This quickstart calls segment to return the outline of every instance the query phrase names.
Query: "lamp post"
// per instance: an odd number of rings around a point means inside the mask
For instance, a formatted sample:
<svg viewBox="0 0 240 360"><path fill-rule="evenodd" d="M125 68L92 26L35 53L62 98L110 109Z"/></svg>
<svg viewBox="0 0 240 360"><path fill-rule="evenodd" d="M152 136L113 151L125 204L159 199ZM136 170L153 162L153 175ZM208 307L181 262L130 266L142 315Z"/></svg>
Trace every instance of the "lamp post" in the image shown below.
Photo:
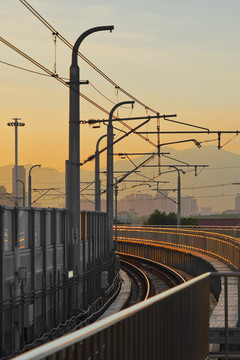
<svg viewBox="0 0 240 360"><path fill-rule="evenodd" d="M14 126L15 128L15 182L14 186L15 198L15 206L18 206L18 186L17 182L18 178L18 126L25 126L25 123L21 122L18 121L22 119L20 118L14 118L11 120L15 120L12 122L8 122L7 125L10 126Z"/></svg>
<svg viewBox="0 0 240 360"><path fill-rule="evenodd" d="M114 187L113 180L113 130L112 119L114 111L120 106L128 104L132 105L136 102L132 101L124 101L115 105L110 112L107 130L107 205L108 227L108 249L111 250L113 249L113 185Z"/></svg>
<svg viewBox="0 0 240 360"><path fill-rule="evenodd" d="M114 27L112 26L101 26L89 29L79 36L74 45L72 53L72 63L70 69L70 108L69 131L69 158L67 170L68 172L67 179L68 177L68 199L67 201L69 213L69 242L74 244L79 243L80 223L80 179L79 160L80 154L79 139L80 135L79 122L79 113L80 109L79 102L79 86L81 83L79 79L79 67L77 62L78 54L78 50L83 40L89 35L95 32L106 30L112 31Z"/></svg>
<svg viewBox="0 0 240 360"><path fill-rule="evenodd" d="M99 163L99 144L102 139L108 135L106 134L99 138L96 144L95 159L95 211L101 211L101 185L99 173L100 168Z"/></svg>
<svg viewBox="0 0 240 360"><path fill-rule="evenodd" d="M32 203L31 194L31 172L33 168L37 167L41 168L41 164L36 164L38 165L34 165L30 168L28 178L28 205L30 208Z"/></svg>
<svg viewBox="0 0 240 360"><path fill-rule="evenodd" d="M18 177L18 126L25 126L25 123L21 122L18 122L22 119L18 118L13 118L14 121L7 123L8 126L14 126L15 128L15 179L14 186L15 200L15 204L16 210L15 208L16 230L15 234L14 255L14 294L15 298L19 297L20 295L19 279L17 275L20 267L20 246L18 230L18 208L17 210L18 204L18 183L17 185ZM20 329L17 323L14 327L14 342L15 348L17 351L20 347Z"/></svg>
<svg viewBox="0 0 240 360"><path fill-rule="evenodd" d="M25 185L23 181L18 179L17 182L18 182L22 183L23 187L23 207L25 207Z"/></svg>
<svg viewBox="0 0 240 360"><path fill-rule="evenodd" d="M92 28L86 31L79 36L74 45L72 53L72 62L70 68L69 118L69 158L66 163L67 195L66 202L68 209L68 238L69 248L68 265L69 274L74 276L79 275L85 270L85 241L80 245L80 160L79 162L80 156L80 126L80 113L79 94L80 84L86 84L89 82L81 82L79 77L78 54L79 47L84 39L89 35L96 32L107 30L111 31L115 28L112 26L102 26ZM72 314L73 309L78 311L80 307L80 302L78 297L79 292L76 288L71 294L72 302L69 306L69 310ZM83 294L83 289L80 285L80 296Z"/></svg>
<svg viewBox="0 0 240 360"><path fill-rule="evenodd" d="M184 175L186 173L181 169L180 169L175 166L172 165L168 167L170 168L174 168L178 173L178 184L177 189L178 193L177 210L177 226L180 227L181 225L181 178L180 173L181 171Z"/></svg>

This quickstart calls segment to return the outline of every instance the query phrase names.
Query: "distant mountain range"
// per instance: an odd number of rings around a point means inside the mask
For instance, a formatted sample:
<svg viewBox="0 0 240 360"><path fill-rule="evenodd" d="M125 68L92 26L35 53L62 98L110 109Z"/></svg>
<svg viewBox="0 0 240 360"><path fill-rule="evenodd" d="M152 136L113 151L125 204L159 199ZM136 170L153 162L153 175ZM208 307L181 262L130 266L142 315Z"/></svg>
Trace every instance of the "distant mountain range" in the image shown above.
<svg viewBox="0 0 240 360"><path fill-rule="evenodd" d="M210 206L216 211L222 211L228 209L234 209L235 205L235 197L240 191L240 155L229 152L223 149L218 150L216 146L209 145L201 148L196 147L180 151L170 148L164 147L164 152L169 152L168 157L177 159L181 162L164 157L161 157L161 165L187 165L182 162L192 165L208 165L208 168L197 168L197 176L195 176L195 168L190 166L181 168L187 173L181 175L182 196L192 196L197 198L199 207ZM64 206L65 173L52 168L42 167L44 168L32 170L32 187L36 189L44 189L53 188L58 189L59 197L44 199L42 206ZM146 181L147 179L141 176L148 176L160 181L169 181L169 184L161 184L161 189L174 189L177 185L177 172L162 174L170 170L167 166L161 169L162 175L157 178L158 172L158 167L151 168L145 167L142 171L142 175L133 175L126 179L133 180L141 180ZM13 164L0 167L0 185L5 186L8 192L12 192L12 172ZM133 182L127 182L119 187L119 198L137 191L145 192L153 194L154 184L152 184L152 188L144 186L126 190L134 184ZM115 161L115 171L130 171L135 167L128 159ZM83 166L81 169L81 181L94 181L94 171L86 171ZM141 156L130 159L137 165L143 162L148 156ZM25 164L26 176L32 164ZM106 176L101 174L103 187L104 186ZM154 161L148 164L159 164L156 156ZM93 184L87 194L93 193ZM170 192L170 197L177 193ZM117 177L122 176L118 172Z"/></svg>

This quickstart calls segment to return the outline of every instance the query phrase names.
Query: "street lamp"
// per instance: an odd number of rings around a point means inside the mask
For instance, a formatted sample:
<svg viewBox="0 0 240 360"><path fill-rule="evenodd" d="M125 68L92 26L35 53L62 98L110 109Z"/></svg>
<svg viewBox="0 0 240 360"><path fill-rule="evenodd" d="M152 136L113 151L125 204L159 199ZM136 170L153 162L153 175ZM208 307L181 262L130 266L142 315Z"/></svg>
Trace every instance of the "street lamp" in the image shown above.
<svg viewBox="0 0 240 360"><path fill-rule="evenodd" d="M185 173L186 172L182 170L175 166L172 165L168 167L170 168L174 168L178 173L178 184L177 189L178 193L178 197L177 206L178 204L177 211L177 225L178 227L181 226L181 180L180 173L181 171L184 175Z"/></svg>
<svg viewBox="0 0 240 360"><path fill-rule="evenodd" d="M99 138L96 144L95 159L95 211L101 211L101 185L99 173L100 166L99 165L99 144L102 139L108 135L106 134Z"/></svg>
<svg viewBox="0 0 240 360"><path fill-rule="evenodd" d="M69 227L69 270L74 271L74 275L80 274L80 267L83 263L80 252L80 167L79 169L80 164L79 160L80 156L79 137L80 139L79 116L80 118L79 92L80 84L87 83L89 82L81 82L79 78L78 54L78 50L83 40L89 35L96 32L107 30L111 31L115 28L112 26L102 26L89 29L79 36L74 45L72 53L72 61L70 69L70 90L69 127L69 159L67 162L67 192L67 199Z"/></svg>
<svg viewBox="0 0 240 360"><path fill-rule="evenodd" d="M25 207L25 185L23 181L18 179L17 182L18 182L22 183L23 187L23 207Z"/></svg>
<svg viewBox="0 0 240 360"><path fill-rule="evenodd" d="M22 119L20 118L12 118L13 122L8 122L7 125L10 126L14 126L15 128L15 182L14 186L15 198L15 206L18 206L18 186L17 182L18 178L18 126L25 126L25 123L21 122L18 121Z"/></svg>
<svg viewBox="0 0 240 360"><path fill-rule="evenodd" d="M25 123L21 122L19 122L20 118L12 118L13 122L10 122L6 124L9 126L14 126L15 128L15 180L14 184L15 200L15 205L17 208L18 204L18 183L17 185L18 179L18 126L25 126ZM17 274L19 270L20 264L20 249L19 236L16 236L16 239L14 247L14 273ZM20 337L20 330L18 326L14 326L14 341L16 349L19 349L20 343L19 341ZM14 295L16 299L20 294L19 280L17 276L15 276L14 281Z"/></svg>
<svg viewBox="0 0 240 360"><path fill-rule="evenodd" d="M38 165L34 165L30 168L28 178L28 205L30 208L32 203L31 196L31 172L33 168L37 167L41 168L41 164L36 164Z"/></svg>
<svg viewBox="0 0 240 360"><path fill-rule="evenodd" d="M80 221L79 217L80 211L80 190L79 186L80 182L79 157L79 137L80 133L79 124L79 112L80 108L79 103L79 86L81 83L79 79L79 67L77 62L78 54L78 50L83 40L89 35L95 32L106 30L112 31L114 27L112 26L101 26L99 27L91 28L80 35L74 45L72 55L72 63L70 69L70 109L69 132L69 150L68 175L68 200L67 202L69 211L70 237L70 242L75 243L79 243Z"/></svg>
<svg viewBox="0 0 240 360"><path fill-rule="evenodd" d="M112 119L114 111L120 106L128 104L131 104L133 108L134 101L124 101L115 105L110 112L107 130L107 205L108 227L108 240L109 250L114 248L113 247L113 185L114 187L113 180L113 130Z"/></svg>

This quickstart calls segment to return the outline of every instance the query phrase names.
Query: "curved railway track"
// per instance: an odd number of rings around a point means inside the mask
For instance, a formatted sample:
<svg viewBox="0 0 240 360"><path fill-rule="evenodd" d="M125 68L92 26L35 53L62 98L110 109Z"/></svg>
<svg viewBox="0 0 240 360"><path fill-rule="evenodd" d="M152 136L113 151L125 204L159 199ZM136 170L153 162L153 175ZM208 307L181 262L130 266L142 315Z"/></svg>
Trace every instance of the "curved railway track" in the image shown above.
<svg viewBox="0 0 240 360"><path fill-rule="evenodd" d="M186 281L183 276L174 269L170 267L160 263L140 257L123 253L118 253L120 257L121 264L121 268L127 273L130 278L132 287L130 296L124 307L130 306L138 302L143 301L152 296L158 294L182 283Z"/></svg>
<svg viewBox="0 0 240 360"><path fill-rule="evenodd" d="M135 265L128 261L122 260L121 258L121 268L127 273L130 278L131 282L131 293L129 298L125 306L130 306L139 302L145 300L149 297L150 293L151 285L149 279L143 271L141 270Z"/></svg>

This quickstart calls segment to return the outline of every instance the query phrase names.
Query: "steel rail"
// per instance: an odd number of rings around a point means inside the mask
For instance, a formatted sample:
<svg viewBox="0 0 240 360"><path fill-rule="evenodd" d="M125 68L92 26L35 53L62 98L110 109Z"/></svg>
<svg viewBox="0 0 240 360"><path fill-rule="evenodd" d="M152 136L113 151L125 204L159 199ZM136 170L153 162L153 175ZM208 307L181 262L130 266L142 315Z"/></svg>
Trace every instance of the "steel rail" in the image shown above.
<svg viewBox="0 0 240 360"><path fill-rule="evenodd" d="M162 272L170 273L171 277L179 284L186 282L186 281L182 275L177 271L171 267L166 265L162 263L157 262L146 258L137 256L135 255L131 255L127 253L118 252L118 255L128 258L133 259L142 263L146 263L153 266L154 267L159 271L160 268Z"/></svg>
<svg viewBox="0 0 240 360"><path fill-rule="evenodd" d="M149 297L150 293L150 289L151 287L149 279L143 271L133 264L125 260L120 260L122 264L123 264L130 270L130 274L129 274L131 277L132 272L138 275L136 276L141 279L141 280L145 285L145 294L142 300L142 301L146 301Z"/></svg>

